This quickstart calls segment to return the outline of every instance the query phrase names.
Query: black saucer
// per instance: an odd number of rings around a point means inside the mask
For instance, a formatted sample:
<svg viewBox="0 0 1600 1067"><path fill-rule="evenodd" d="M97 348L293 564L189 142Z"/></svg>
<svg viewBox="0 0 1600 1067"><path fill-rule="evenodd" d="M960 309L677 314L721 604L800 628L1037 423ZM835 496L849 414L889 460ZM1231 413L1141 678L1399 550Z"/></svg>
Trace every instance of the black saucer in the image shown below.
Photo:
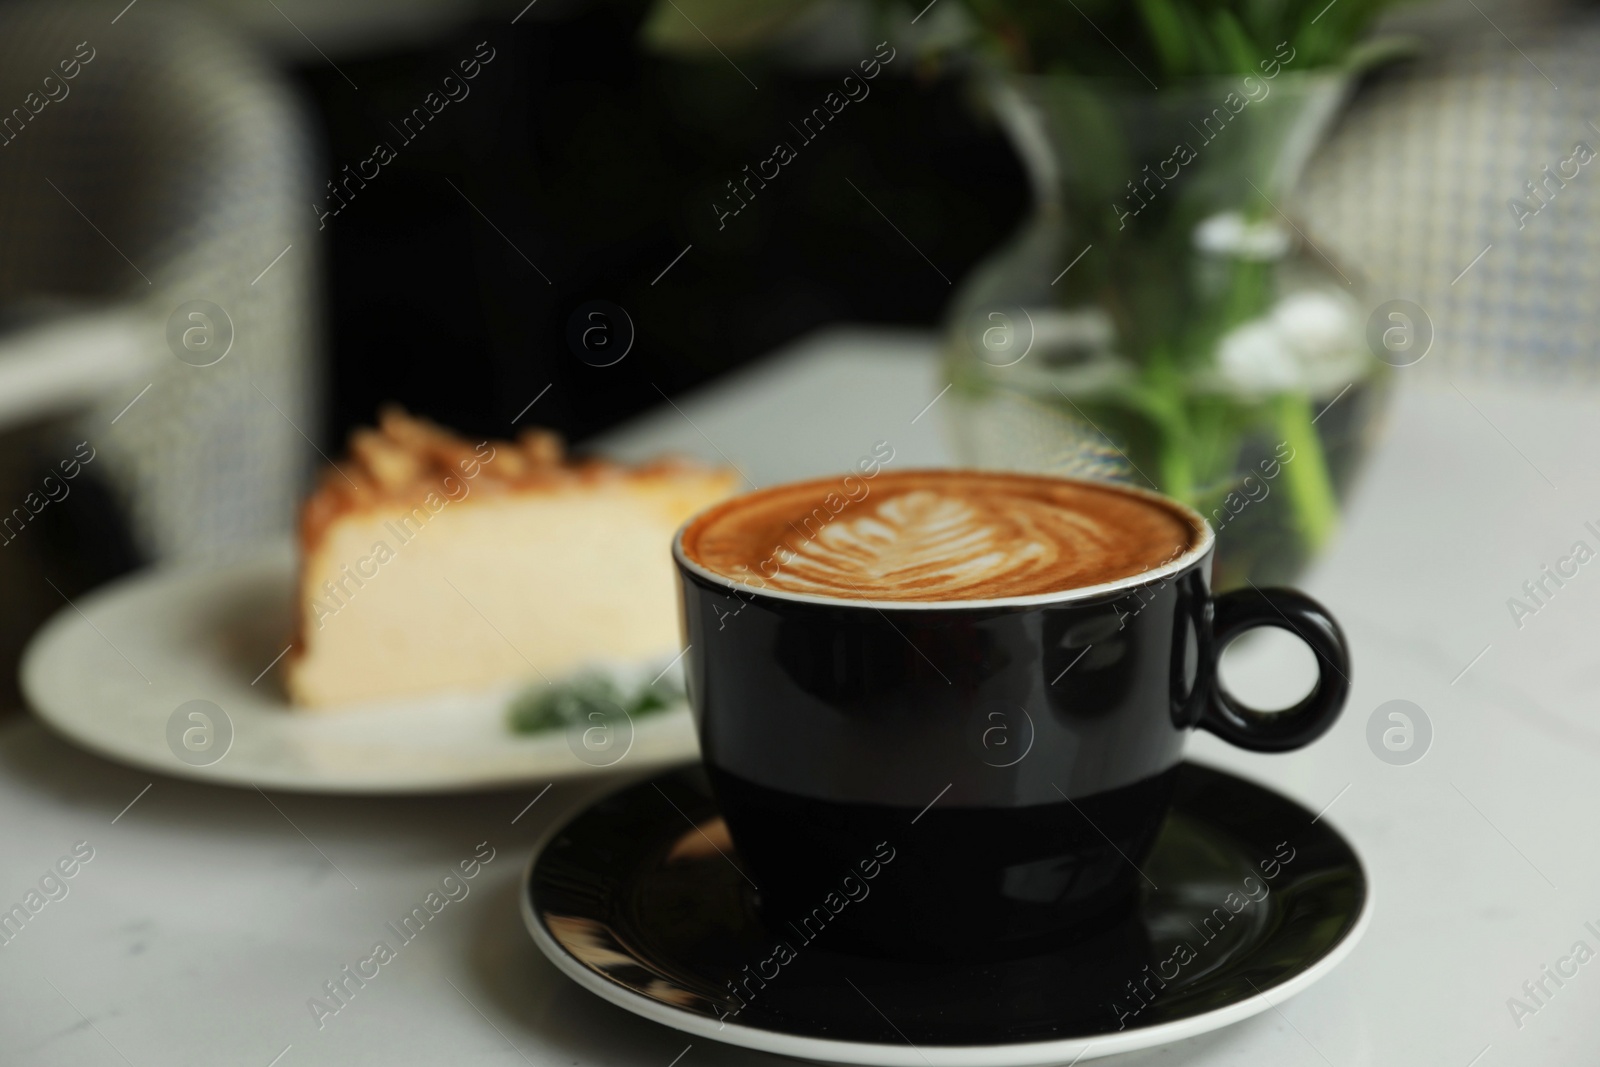
<svg viewBox="0 0 1600 1067"><path fill-rule="evenodd" d="M699 769L671 771L602 799L550 837L531 863L523 911L538 944L563 971L606 999L677 1028L773 1052L854 1063L955 1062L940 1054L982 1048L970 1061L996 1065L1047 1062L1092 1047L1096 1055L1159 1044L1216 1028L1276 1004L1319 978L1351 949L1365 924L1370 889L1356 852L1327 822L1263 786L1197 764L1181 766L1173 809L1146 864L1143 896L1129 915L1103 923L1069 948L1026 958L978 964L938 964L871 959L830 950L826 930L807 943L792 927L764 923L757 892L741 865ZM792 959L774 956L779 942L790 947Z"/></svg>

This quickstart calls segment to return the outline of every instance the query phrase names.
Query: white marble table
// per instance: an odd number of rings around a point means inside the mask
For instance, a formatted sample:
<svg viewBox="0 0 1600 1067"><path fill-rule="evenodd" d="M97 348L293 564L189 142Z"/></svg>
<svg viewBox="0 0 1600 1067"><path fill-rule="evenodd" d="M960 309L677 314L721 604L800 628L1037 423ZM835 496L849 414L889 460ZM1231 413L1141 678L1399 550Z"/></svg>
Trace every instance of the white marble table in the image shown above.
<svg viewBox="0 0 1600 1067"><path fill-rule="evenodd" d="M1354 692L1343 721L1314 748L1286 756L1255 756L1197 737L1195 756L1273 784L1335 822L1364 850L1376 888L1376 920L1365 942L1330 978L1289 1003L1224 1031L1118 1062L1145 1065L1592 1065L1600 1056L1600 962L1588 962L1517 1023L1506 1004L1581 941L1600 951L1600 854L1600 562L1585 566L1518 629L1505 602L1581 538L1600 548L1583 523L1600 518L1594 395L1405 383L1342 540L1306 584L1342 618L1354 646ZM579 991L541 958L522 931L514 898L531 840L606 784L554 787L526 811L538 791L415 800L339 799L203 787L121 768L77 752L25 720L0 732L0 910L17 903L79 841L94 855L0 952L0 1064L165 1067L479 1063L549 1067L667 1067L691 1042ZM911 422L943 386L917 337L855 333L827 335L648 418L609 441L620 452L673 447L717 458L721 449L759 483L841 467L886 438L905 461L940 461L937 411ZM320 1029L306 1002L355 962L482 841L495 857L431 923ZM1431 751L1419 763L1391 767L1368 750L1366 720L1379 704L1400 697L1422 706L1435 728ZM1268 688L1293 686L1294 660L1257 650L1242 655L1239 670ZM778 1061L697 1040L679 1067Z"/></svg>

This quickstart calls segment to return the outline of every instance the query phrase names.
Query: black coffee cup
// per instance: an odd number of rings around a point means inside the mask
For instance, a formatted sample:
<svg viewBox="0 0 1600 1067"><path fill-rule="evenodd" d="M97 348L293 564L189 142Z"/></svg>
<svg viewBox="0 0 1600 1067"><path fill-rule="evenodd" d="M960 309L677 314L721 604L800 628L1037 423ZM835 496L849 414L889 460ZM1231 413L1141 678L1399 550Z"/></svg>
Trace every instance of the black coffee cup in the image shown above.
<svg viewBox="0 0 1600 1067"><path fill-rule="evenodd" d="M682 591L687 687L706 769L737 849L759 890L764 917L773 930L842 951L909 957L978 959L1023 954L1070 942L1131 906L1145 880L1139 869L1164 819L1185 739L1198 726L1246 749L1271 753L1306 746L1332 726L1346 699L1350 669L1345 638L1327 610L1297 591L1257 588L1214 596L1208 588L1214 537L1198 513L1152 494L1117 488L1185 514L1198 533L1188 550L1143 572L1108 584L997 600L914 602L806 595L730 579L686 557L682 531L673 544ZM1233 638L1262 625L1283 628L1303 639L1318 656L1318 683L1297 706L1273 713L1252 709L1227 692L1217 676L1218 657Z"/></svg>

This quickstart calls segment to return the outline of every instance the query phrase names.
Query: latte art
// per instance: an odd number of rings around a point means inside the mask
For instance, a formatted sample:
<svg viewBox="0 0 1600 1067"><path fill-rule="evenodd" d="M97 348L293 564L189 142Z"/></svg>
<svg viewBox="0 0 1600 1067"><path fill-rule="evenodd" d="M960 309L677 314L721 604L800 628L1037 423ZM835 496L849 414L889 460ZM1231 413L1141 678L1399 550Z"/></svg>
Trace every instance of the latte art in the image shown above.
<svg viewBox="0 0 1600 1067"><path fill-rule="evenodd" d="M1059 550L1045 539L1020 536L1020 530L999 528L969 504L928 490L916 490L881 502L871 516L841 520L823 529L817 538L800 544L797 557L784 568L779 584L786 589L832 594L858 589L918 589L929 595L954 599L964 591L1050 566Z"/></svg>
<svg viewBox="0 0 1600 1067"><path fill-rule="evenodd" d="M849 486L819 481L764 490L725 503L693 521L683 534L683 550L693 562L752 587L847 599L934 601L978 600L1069 590L1123 578L1174 560L1199 542L1200 533L1185 514L1164 502L1107 486L1034 476L960 471L906 471Z"/></svg>

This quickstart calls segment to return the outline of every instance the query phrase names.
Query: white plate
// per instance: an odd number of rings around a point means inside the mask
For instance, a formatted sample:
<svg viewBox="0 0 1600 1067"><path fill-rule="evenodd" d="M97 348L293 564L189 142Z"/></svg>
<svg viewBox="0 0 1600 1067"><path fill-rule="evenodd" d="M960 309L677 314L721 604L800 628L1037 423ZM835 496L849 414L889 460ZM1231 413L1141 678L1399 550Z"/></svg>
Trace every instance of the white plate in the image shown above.
<svg viewBox="0 0 1600 1067"><path fill-rule="evenodd" d="M66 738L104 757L165 774L228 784L314 792L369 793L444 792L534 784L617 769L632 772L698 758L691 716L685 704L640 717L628 742L625 723L607 754L580 759L563 731L532 735L514 734L506 726L506 708L520 685L369 705L339 713L308 715L292 710L281 686L281 664L269 668L288 644L293 602L293 555L287 547L239 564L217 569L157 569L116 582L65 607L34 636L23 658L20 682L34 712ZM185 762L169 742L169 723L176 715L179 733L193 725L179 707L194 699L212 702L225 712L233 734L225 755L206 766ZM624 664L615 670L637 674L651 665Z"/></svg>

